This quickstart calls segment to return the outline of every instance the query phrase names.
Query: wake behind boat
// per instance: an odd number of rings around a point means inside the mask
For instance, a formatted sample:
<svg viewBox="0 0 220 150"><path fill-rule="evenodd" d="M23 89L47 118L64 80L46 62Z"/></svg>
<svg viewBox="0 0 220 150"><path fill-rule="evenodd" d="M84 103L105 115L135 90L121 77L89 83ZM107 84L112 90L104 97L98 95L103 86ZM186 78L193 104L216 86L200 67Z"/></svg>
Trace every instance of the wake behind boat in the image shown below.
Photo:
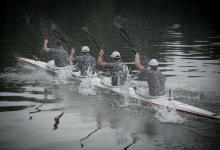
<svg viewBox="0 0 220 150"><path fill-rule="evenodd" d="M155 97L148 97L138 94L134 88L132 87L128 87L128 94L130 98L135 99L141 102L141 103L159 105L157 106L162 106L176 109L177 111L181 111L186 112L191 114L205 117L213 119L220 120L220 115L200 108L190 105L174 100L170 97L166 95L165 96ZM54 73L56 73L57 70L62 69L66 69L66 67L58 68L55 67L49 63L44 62L20 57L18 59L19 62L24 62L34 66L41 69ZM110 90L120 94L124 94L121 91L121 87L117 86L111 86L110 83L110 78L107 78L101 79L94 75L91 79L93 84L98 88L100 88ZM71 73L68 77L68 78L80 81L81 81L86 77L82 77L79 75L74 74L74 66L71 66L73 68L67 67L72 70L71 71Z"/></svg>

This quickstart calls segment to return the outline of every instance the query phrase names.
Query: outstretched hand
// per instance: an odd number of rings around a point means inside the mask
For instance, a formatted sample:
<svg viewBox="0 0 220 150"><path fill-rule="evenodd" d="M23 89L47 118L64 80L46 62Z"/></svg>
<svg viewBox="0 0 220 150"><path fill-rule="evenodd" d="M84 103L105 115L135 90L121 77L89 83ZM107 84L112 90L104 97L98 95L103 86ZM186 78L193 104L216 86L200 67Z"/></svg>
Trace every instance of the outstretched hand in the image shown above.
<svg viewBox="0 0 220 150"><path fill-rule="evenodd" d="M139 59L140 57L139 53L137 51L135 57Z"/></svg>
<svg viewBox="0 0 220 150"><path fill-rule="evenodd" d="M45 39L44 43L47 44L48 44L48 39Z"/></svg>
<svg viewBox="0 0 220 150"><path fill-rule="evenodd" d="M98 58L97 65L103 68L104 68L105 64L104 60L103 62L103 57L104 53L103 49L100 49Z"/></svg>
<svg viewBox="0 0 220 150"><path fill-rule="evenodd" d="M73 48L71 48L71 52L69 53L74 54L75 54L75 49Z"/></svg>
<svg viewBox="0 0 220 150"><path fill-rule="evenodd" d="M102 48L99 52L99 55L102 56L104 55L104 52Z"/></svg>
<svg viewBox="0 0 220 150"><path fill-rule="evenodd" d="M46 52L50 51L49 50L48 45L48 39L46 39L45 38L44 43L42 50Z"/></svg>
<svg viewBox="0 0 220 150"><path fill-rule="evenodd" d="M145 67L141 64L140 60L140 56L138 52L136 52L135 59L135 63L136 67L140 70L143 70L144 68Z"/></svg>

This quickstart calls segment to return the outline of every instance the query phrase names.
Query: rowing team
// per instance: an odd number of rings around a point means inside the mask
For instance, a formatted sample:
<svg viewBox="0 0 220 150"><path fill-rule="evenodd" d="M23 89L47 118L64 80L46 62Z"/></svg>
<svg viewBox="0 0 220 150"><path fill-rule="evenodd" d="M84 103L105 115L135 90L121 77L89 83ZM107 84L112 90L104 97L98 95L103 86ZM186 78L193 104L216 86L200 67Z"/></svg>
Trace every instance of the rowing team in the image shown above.
<svg viewBox="0 0 220 150"><path fill-rule="evenodd" d="M61 42L57 41L55 45L55 48L49 48L48 45L48 41L49 40L45 39L43 47L43 50L49 54L50 56L54 61L56 67L65 67L70 64L72 64L77 65L80 71L81 71L81 75L86 76L87 74L87 70L90 69L90 71L94 74L96 69L96 65L101 68L110 70L111 80L111 82L112 86L116 86L124 84L127 78L128 72L127 66L121 62L121 56L119 52L118 51L114 51L110 56L112 58L112 62L104 62L103 58L104 54L104 52L102 48L101 51L100 49L98 57L97 62L96 64L96 59L92 56L90 54L90 49L88 46L84 46L81 48L82 54L83 55L75 57L75 49L72 48L70 53L69 56L67 50L65 50ZM137 52L135 56L135 64L138 70L142 73L144 80L146 80L148 84L149 88L149 95L154 96L160 96L165 94L165 80L166 80L164 76L158 69L158 61L155 59L151 59L148 63L148 65L143 65L141 61L140 60L140 56L138 52Z"/></svg>

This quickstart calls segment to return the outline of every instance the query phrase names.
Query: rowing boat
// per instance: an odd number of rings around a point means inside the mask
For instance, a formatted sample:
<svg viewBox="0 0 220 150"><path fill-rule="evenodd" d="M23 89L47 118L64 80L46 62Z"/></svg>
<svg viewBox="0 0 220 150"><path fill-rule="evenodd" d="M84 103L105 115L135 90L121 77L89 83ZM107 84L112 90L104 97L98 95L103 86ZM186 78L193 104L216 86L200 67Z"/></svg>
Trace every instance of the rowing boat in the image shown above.
<svg viewBox="0 0 220 150"><path fill-rule="evenodd" d="M54 61L53 60L46 62L41 61L37 60L30 59L21 57L20 57L16 60L19 62L23 64L28 64L38 68L42 70L44 70L49 73L56 74L61 73L65 75L68 79L79 80L79 78L85 78L85 77L80 75L80 71L73 65L69 65L64 67L57 67L54 65Z"/></svg>
<svg viewBox="0 0 220 150"><path fill-rule="evenodd" d="M131 87L128 87L128 94L130 98L135 99L142 102L143 103L147 103L170 108L174 108L178 111L186 112L192 114L199 116L201 116L213 119L220 120L220 115L200 108L190 105L174 100L168 96L167 95L163 96L155 97L145 96L141 95L136 92L135 88ZM92 82L96 87L113 91L120 94L124 94L121 91L121 87L119 86L111 86L110 83L110 78L107 78L101 79L96 76L94 76L94 77L90 79L94 80ZM40 61L24 58L20 57L18 60L32 65L38 67L42 69L48 70L51 72L55 72L56 69L54 69L48 68L48 63ZM70 79L76 78L76 79L81 81L83 80L82 77L78 76L79 77L73 76L69 76L72 78ZM74 68L75 67L71 68L74 69Z"/></svg>
<svg viewBox="0 0 220 150"><path fill-rule="evenodd" d="M220 115L217 115L217 114L200 108L190 105L174 100L168 95L152 97L153 96L144 96L137 93L135 88L131 87L128 88L129 93L129 97L140 101L143 103L148 103L160 106L168 107L169 108L173 108L173 107L178 111L186 112L192 114L205 117L215 119L219 119L220 121ZM106 78L101 81L102 86L98 86L107 89L109 89L120 94L121 88L117 86L116 87L112 87L109 83L110 83L110 78Z"/></svg>

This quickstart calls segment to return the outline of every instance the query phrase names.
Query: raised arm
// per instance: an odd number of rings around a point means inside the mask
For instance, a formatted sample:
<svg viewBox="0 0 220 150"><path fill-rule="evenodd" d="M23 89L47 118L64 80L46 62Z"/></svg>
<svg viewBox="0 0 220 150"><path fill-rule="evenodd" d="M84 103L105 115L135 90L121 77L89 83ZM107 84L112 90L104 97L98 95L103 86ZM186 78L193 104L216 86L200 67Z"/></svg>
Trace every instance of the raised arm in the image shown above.
<svg viewBox="0 0 220 150"><path fill-rule="evenodd" d="M73 48L71 48L71 51L69 56L68 61L70 65L73 64L74 55L75 53L75 49Z"/></svg>
<svg viewBox="0 0 220 150"><path fill-rule="evenodd" d="M47 52L49 51L48 44L48 40L46 38L44 41L43 49L46 53Z"/></svg>
<svg viewBox="0 0 220 150"><path fill-rule="evenodd" d="M104 68L105 64L104 60L103 62L103 58L104 52L102 48L99 53L98 60L97 61L97 65L103 68Z"/></svg>
<svg viewBox="0 0 220 150"><path fill-rule="evenodd" d="M140 56L138 52L137 52L135 56L135 64L138 70L143 70L144 68L145 67L141 64L140 60Z"/></svg>

